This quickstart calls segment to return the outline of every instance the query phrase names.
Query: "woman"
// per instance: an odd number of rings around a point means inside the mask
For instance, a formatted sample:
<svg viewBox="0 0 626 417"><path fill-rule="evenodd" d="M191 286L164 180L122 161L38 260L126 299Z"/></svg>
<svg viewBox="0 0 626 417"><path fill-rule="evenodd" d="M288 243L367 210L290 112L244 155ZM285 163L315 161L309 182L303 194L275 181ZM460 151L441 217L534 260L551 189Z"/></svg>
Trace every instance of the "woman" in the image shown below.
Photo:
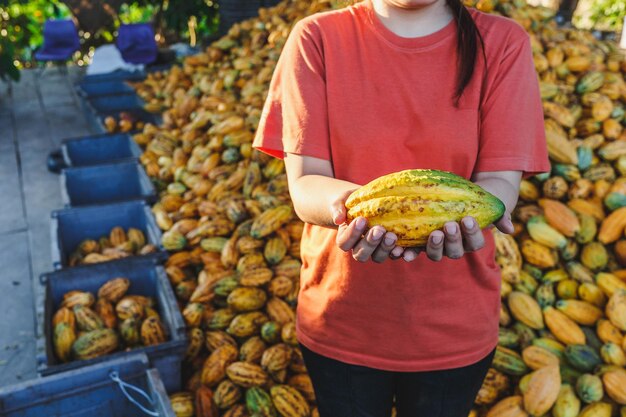
<svg viewBox="0 0 626 417"><path fill-rule="evenodd" d="M424 251L394 246L398 237L377 226L366 231L366 219L358 218L347 224L344 203L351 191L380 176L405 169L426 168L445 170L469 178L505 202L506 215L494 225L506 234L514 230L509 216L516 203L520 178L549 170L539 90L528 36L520 26L506 18L466 9L458 0L366 0L346 8L307 17L295 25L279 58L254 143L255 148L285 160L291 198L297 215L306 223L301 243L302 269L297 314L297 332L322 417L389 417L394 400L399 417L466 417L490 364L497 344L500 301L500 274L494 259L494 242L490 231L481 231L472 217L445 224L443 230L433 232Z"/></svg>

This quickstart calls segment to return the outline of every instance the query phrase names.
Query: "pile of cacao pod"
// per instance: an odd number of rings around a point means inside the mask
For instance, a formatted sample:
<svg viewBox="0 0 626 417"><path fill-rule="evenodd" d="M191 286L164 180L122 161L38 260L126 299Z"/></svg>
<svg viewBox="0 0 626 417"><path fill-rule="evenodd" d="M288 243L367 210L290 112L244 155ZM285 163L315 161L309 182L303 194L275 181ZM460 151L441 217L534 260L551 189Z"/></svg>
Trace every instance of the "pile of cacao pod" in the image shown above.
<svg viewBox="0 0 626 417"><path fill-rule="evenodd" d="M175 66L170 70L165 72L161 71L149 72L143 81L136 83L129 83L134 87L137 94L145 103L143 108L147 111L157 113L173 106L174 102L174 92L178 91L177 95L186 92L193 84L189 75L182 71L181 67Z"/></svg>
<svg viewBox="0 0 626 417"><path fill-rule="evenodd" d="M70 254L68 263L69 267L81 264L90 264L119 259L135 255L143 255L155 252L157 249L154 245L147 243L144 234L141 230L134 228L129 228L126 232L122 227L116 226L110 232L109 236L102 236L98 240L92 239L87 239L81 242L75 250Z"/></svg>
<svg viewBox="0 0 626 417"><path fill-rule="evenodd" d="M131 282L126 278L120 277L109 280L100 287L96 296L90 292L77 290L66 293L52 319L54 353L60 362L97 358L120 349L128 349L159 344L167 340L166 330L155 307L154 299L139 295L126 295Z"/></svg>
<svg viewBox="0 0 626 417"><path fill-rule="evenodd" d="M283 163L250 148L275 64L290 30L299 18L346 4L329 1L287 1L270 10L260 9L259 18L237 23L227 35L167 74L156 76L137 88L152 106L164 108L162 126L147 125L134 139L146 150L140 159L162 194L153 209L158 225L164 230L163 245L173 253L165 266L189 329L190 346L185 361L186 391L171 395L178 416L317 416L312 387L294 337L294 310L299 284L299 242L303 225L292 213ZM470 416L505 417L547 416L558 417L626 417L626 291L626 240L626 134L623 130L626 99L626 61L614 43L596 40L590 33L556 27L551 10L529 7L521 0L465 0L466 5L512 18L528 31L541 88L552 173L522 180L519 207L514 211L515 235L507 236L496 233L497 261L502 270L502 301L500 339L497 353Z"/></svg>
<svg viewBox="0 0 626 417"><path fill-rule="evenodd" d="M106 116L103 121L104 126L107 133L125 133L129 132L136 131L143 129L145 124L142 120L139 120L137 116L129 112L121 112L116 116Z"/></svg>

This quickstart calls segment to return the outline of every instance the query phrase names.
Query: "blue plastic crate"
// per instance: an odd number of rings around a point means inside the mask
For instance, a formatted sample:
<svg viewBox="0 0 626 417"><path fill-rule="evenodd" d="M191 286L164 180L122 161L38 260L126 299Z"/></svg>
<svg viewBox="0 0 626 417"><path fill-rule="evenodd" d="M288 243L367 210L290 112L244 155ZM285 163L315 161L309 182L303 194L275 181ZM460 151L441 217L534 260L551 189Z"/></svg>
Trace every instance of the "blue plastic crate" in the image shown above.
<svg viewBox="0 0 626 417"><path fill-rule="evenodd" d="M97 114L109 113L119 111L143 109L144 101L139 97L134 92L123 94L106 95L90 97L87 99L91 107L95 112Z"/></svg>
<svg viewBox="0 0 626 417"><path fill-rule="evenodd" d="M73 207L131 200L142 200L155 203L157 195L155 188L141 165L135 161L85 167L69 168L63 170L60 177L62 199L66 207Z"/></svg>
<svg viewBox="0 0 626 417"><path fill-rule="evenodd" d="M71 167L95 165L105 163L119 162L139 159L142 153L141 149L129 134L122 133L118 134L109 134L89 136L77 138L65 139L62 145L62 150L65 164Z"/></svg>
<svg viewBox="0 0 626 417"><path fill-rule="evenodd" d="M83 98L87 98L115 94L130 94L134 93L134 89L126 82L119 80L114 81L92 82L84 82L77 84L75 88L78 95Z"/></svg>
<svg viewBox="0 0 626 417"><path fill-rule="evenodd" d="M145 234L147 242L156 246L159 251L141 257L164 259L168 256L161 244L161 232L148 205L141 201L133 201L105 205L64 209L51 212L52 259L55 270L68 267L68 257L84 239L97 239L103 236L108 236L113 227L120 226L126 230L131 227L139 229Z"/></svg>
<svg viewBox="0 0 626 417"><path fill-rule="evenodd" d="M150 123L156 125L161 125L162 120L160 115L148 112L143 109L124 109L122 110L107 112L97 114L93 111L88 112L87 119L90 124L96 133L107 133L104 123L104 119L110 115L119 121L121 112L127 113L134 119L146 123Z"/></svg>
<svg viewBox="0 0 626 417"><path fill-rule="evenodd" d="M146 71L132 71L118 70L112 72L99 74L87 75L84 76L81 81L83 83L100 82L123 81L140 81L146 78Z"/></svg>
<svg viewBox="0 0 626 417"><path fill-rule="evenodd" d="M136 402L159 417L175 417L175 415L158 371L148 368L148 361L145 355L128 355L126 357L56 375L33 380L0 389L0 416L8 417L144 417L148 415L129 399L118 383L111 379L111 373L116 372L119 379L143 391L149 398L144 398L133 389L127 386L125 390Z"/></svg>
<svg viewBox="0 0 626 417"><path fill-rule="evenodd" d="M164 269L154 259L133 259L71 268L42 275L40 279L45 288L45 300L38 303L44 310L39 312L38 317L42 337L37 340L37 351L38 372L44 376L64 372L117 358L121 358L133 353L145 353L153 367L157 368L168 392L178 391L181 386L181 363L186 350L187 340L184 321L178 307L175 296ZM156 300L156 307L168 334L168 340L158 345L134 348L130 352L119 351L98 358L62 363L58 362L54 354L52 343L53 329L51 324L53 315L58 309L64 294L72 290L89 291L95 295L100 287L107 281L117 277L129 278L130 284L128 294L149 296Z"/></svg>

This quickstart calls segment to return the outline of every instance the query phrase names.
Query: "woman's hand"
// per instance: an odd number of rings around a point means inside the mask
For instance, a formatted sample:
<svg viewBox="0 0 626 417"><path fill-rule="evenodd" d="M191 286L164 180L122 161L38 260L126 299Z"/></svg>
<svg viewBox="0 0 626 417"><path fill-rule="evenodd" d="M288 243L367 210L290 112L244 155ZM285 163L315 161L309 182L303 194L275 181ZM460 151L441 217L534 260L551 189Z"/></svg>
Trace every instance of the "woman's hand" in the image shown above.
<svg viewBox="0 0 626 417"><path fill-rule="evenodd" d="M477 224L476 220L471 217L465 217L459 223L449 222L445 224L443 230L433 231L429 237L426 248L410 248L405 250L402 256L406 261L413 261L421 251L425 250L429 259L439 261L445 256L454 259L460 258L467 252L471 252L481 249L485 244L483 234ZM472 181L502 200L506 207L504 216L493 224L502 232L509 234L514 231L510 213L515 207L519 193L519 186L522 172L516 171L494 171L492 172L478 172L473 175Z"/></svg>
<svg viewBox="0 0 626 417"><path fill-rule="evenodd" d="M347 215L345 205L346 200L353 190L348 190L333 202L331 209L333 221L338 227L338 231L336 241L338 247L344 251L352 251L352 255L354 259L361 262L365 262L371 259L374 262L380 263L390 258L392 251L398 257L402 254L403 249L395 246L398 237L395 234L388 232L381 226L375 226L366 232L367 222L365 218L361 217L354 218L350 223L346 223Z"/></svg>
<svg viewBox="0 0 626 417"><path fill-rule="evenodd" d="M471 215L463 218L460 222L446 222L442 230L437 230L432 232L429 236L426 248L407 248L403 253L403 258L408 261L414 260L421 251L425 251L429 259L435 261L439 261L445 256L452 259L459 259L466 253L476 251L484 247L485 243L483 232L479 227L477 222ZM513 225L507 212L501 219L494 223L497 228L504 233L513 233Z"/></svg>
<svg viewBox="0 0 626 417"><path fill-rule="evenodd" d="M431 232L426 248L406 248L395 246L398 237L380 226L374 226L363 235L367 224L366 218L358 217L346 224L346 214L345 201L352 191L351 189L335 201L331 209L334 223L338 225L337 246L346 252L351 250L355 260L365 262L370 259L375 262L380 263L389 258L394 259L402 258L408 262L415 260L420 252L425 251L430 260L439 261L445 256L452 259L460 259L465 253L476 251L484 247L485 243L483 233L475 219L469 215L458 222L447 222L442 229ZM493 224L504 233L513 233L513 225L508 211L501 219Z"/></svg>

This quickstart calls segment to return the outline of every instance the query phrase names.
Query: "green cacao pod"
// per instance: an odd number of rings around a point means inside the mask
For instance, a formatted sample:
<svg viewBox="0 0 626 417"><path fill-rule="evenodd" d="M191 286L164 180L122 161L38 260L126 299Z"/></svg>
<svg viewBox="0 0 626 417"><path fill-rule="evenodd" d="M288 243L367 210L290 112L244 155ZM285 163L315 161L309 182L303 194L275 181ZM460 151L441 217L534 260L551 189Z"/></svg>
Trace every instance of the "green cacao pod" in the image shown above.
<svg viewBox="0 0 626 417"><path fill-rule="evenodd" d="M74 314L76 318L76 323L79 330L87 332L94 330L105 328L104 323L100 317L90 308L82 305L76 305L73 309Z"/></svg>
<svg viewBox="0 0 626 417"><path fill-rule="evenodd" d="M76 339L72 347L72 353L75 358L80 360L85 359L89 359L99 357L107 354L118 348L119 342L118 337L115 331L107 328L108 329L100 329L85 333Z"/></svg>
<svg viewBox="0 0 626 417"><path fill-rule="evenodd" d="M272 396L260 387L252 387L246 391L246 407L251 414L262 417L277 417L277 413L272 401Z"/></svg>
<svg viewBox="0 0 626 417"><path fill-rule="evenodd" d="M284 417L310 417L310 408L307 402L300 392L294 388L288 385L275 385L270 389L271 397L279 414Z"/></svg>
<svg viewBox="0 0 626 417"><path fill-rule="evenodd" d="M577 344L573 344L566 347L565 352L565 357L572 366L577 369L584 372L590 372L598 365L602 363L602 361L600 357L593 348L587 345Z"/></svg>
<svg viewBox="0 0 626 417"><path fill-rule="evenodd" d="M496 350L492 366L501 372L510 375L523 375L529 372L530 370L524 362L519 354L513 350L498 346Z"/></svg>
<svg viewBox="0 0 626 417"><path fill-rule="evenodd" d="M595 402L601 400L604 394L602 380L598 376L590 374L584 374L577 379L576 386L576 391L580 399L586 403L590 403Z"/></svg>

